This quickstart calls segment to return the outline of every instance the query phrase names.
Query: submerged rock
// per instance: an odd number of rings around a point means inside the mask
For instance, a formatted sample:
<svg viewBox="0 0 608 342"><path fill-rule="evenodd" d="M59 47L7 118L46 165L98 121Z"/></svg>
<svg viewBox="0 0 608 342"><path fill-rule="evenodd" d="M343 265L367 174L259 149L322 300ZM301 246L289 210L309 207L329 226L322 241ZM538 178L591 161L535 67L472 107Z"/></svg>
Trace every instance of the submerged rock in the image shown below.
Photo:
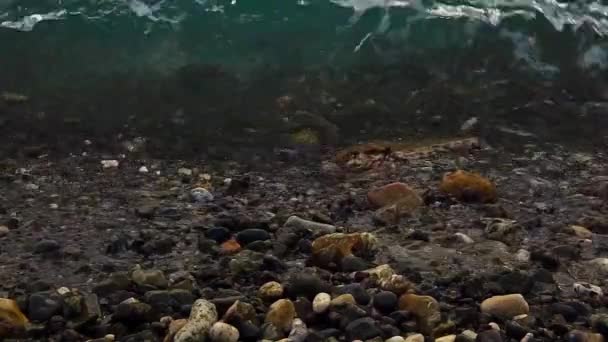
<svg viewBox="0 0 608 342"><path fill-rule="evenodd" d="M444 175L439 188L443 192L451 195L460 201L465 202L494 202L497 197L495 185L492 182L478 174L460 170Z"/></svg>
<svg viewBox="0 0 608 342"><path fill-rule="evenodd" d="M367 195L368 200L372 206L379 208L394 204L398 202L403 203L407 202L407 206L413 208L419 207L423 204L423 200L414 190L404 183L397 182L395 183L388 184L381 187L370 190Z"/></svg>
<svg viewBox="0 0 608 342"><path fill-rule="evenodd" d="M174 342L194 342L205 341L208 333L213 324L217 321L218 317L215 305L204 299L198 299L192 306L191 312L188 321L176 334L174 338Z"/></svg>

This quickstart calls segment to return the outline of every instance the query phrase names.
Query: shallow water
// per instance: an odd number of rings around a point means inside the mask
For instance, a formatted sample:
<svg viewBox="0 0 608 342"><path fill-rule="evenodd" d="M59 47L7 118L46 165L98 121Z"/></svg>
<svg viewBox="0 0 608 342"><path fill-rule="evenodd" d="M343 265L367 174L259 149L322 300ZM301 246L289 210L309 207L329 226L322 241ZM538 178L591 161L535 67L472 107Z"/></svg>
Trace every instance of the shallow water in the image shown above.
<svg viewBox="0 0 608 342"><path fill-rule="evenodd" d="M272 136L272 145L284 145L279 136L291 130L283 124L299 109L325 118L340 130L339 141L378 138L427 136L459 133L461 125L472 117L483 118L480 123L510 137L545 139L547 134L562 140L576 140L572 133L564 134L560 127L605 141L595 130L604 116L585 112L585 103L603 102L608 96L604 70L608 63L605 37L608 32L608 8L602 2L506 1L333 0L329 1L192 1L26 1L4 0L0 2L0 42L3 51L0 61L0 90L21 93L30 97L26 107L2 106L6 118L3 129L12 136L17 130L23 143L47 142L53 135L102 136L160 136L166 145L177 146L176 135L189 146L215 141L245 143L264 142L263 136ZM283 109L280 98L292 99Z"/></svg>

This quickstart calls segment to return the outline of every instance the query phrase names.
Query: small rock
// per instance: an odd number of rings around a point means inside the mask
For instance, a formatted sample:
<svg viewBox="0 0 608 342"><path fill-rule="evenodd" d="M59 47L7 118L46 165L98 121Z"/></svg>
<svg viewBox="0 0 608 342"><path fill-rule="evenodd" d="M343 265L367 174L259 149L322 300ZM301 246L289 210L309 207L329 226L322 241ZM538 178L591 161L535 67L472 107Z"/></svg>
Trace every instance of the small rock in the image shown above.
<svg viewBox="0 0 608 342"><path fill-rule="evenodd" d="M593 235L593 233L588 229L582 226L574 225L570 225L572 226L569 226L571 233L580 238L585 239L592 239Z"/></svg>
<svg viewBox="0 0 608 342"><path fill-rule="evenodd" d="M227 310L224 315L222 320L227 323L243 321L249 321L254 319L256 315L255 308L250 304L243 302L237 299Z"/></svg>
<svg viewBox="0 0 608 342"><path fill-rule="evenodd" d="M399 300L399 309L409 311L415 315L418 321L418 324L422 332L426 333L430 333L434 327L438 325L441 320L441 317L439 309L439 304L433 297L427 296L421 296L413 294L403 294Z"/></svg>
<svg viewBox="0 0 608 342"><path fill-rule="evenodd" d="M583 282L579 283L575 283L573 284L573 288L575 293L580 296L601 297L603 296L603 292L601 288L599 286L587 283L581 283Z"/></svg>
<svg viewBox="0 0 608 342"><path fill-rule="evenodd" d="M117 160L102 160L101 163L103 168L106 169L113 168L117 168L119 165L119 161Z"/></svg>
<svg viewBox="0 0 608 342"><path fill-rule="evenodd" d="M147 219L151 219L153 218L156 211L157 207L156 205L144 205L146 206L141 206L135 209L135 212L136 216L142 218Z"/></svg>
<svg viewBox="0 0 608 342"><path fill-rule="evenodd" d="M591 321L592 325L595 330L596 331L605 336L608 336L608 314L595 314L591 316Z"/></svg>
<svg viewBox="0 0 608 342"><path fill-rule="evenodd" d="M54 252L58 251L61 247L61 246L57 241L53 240L41 240L41 241L37 243L34 247L34 253L41 254L45 254Z"/></svg>
<svg viewBox="0 0 608 342"><path fill-rule="evenodd" d="M206 238L213 240L220 244L230 239L231 235L232 235L230 231L226 228L222 227L214 227L206 230L204 234Z"/></svg>
<svg viewBox="0 0 608 342"><path fill-rule="evenodd" d="M351 294L354 298L357 303L365 306L371 301L371 297L365 289L361 285L357 283L352 283L354 284L349 284L337 287L335 291L339 294Z"/></svg>
<svg viewBox="0 0 608 342"><path fill-rule="evenodd" d="M369 340L381 335L382 333L378 327L373 319L368 317L363 317L365 318L360 318L353 321L347 325L345 330L348 341L353 341L358 339L363 340Z"/></svg>
<svg viewBox="0 0 608 342"><path fill-rule="evenodd" d="M246 246L253 242L270 240L271 238L270 234L266 231L262 229L257 229L246 229L238 233L236 237L237 242L242 246Z"/></svg>
<svg viewBox="0 0 608 342"><path fill-rule="evenodd" d="M0 298L0 339L7 337L12 333L19 330L23 330L29 321L25 315L21 311L17 303L13 300L4 298Z"/></svg>
<svg viewBox="0 0 608 342"><path fill-rule="evenodd" d="M495 185L487 179L477 174L461 170L460 170L446 174L443 178L439 188L443 192L452 195L457 199L464 202L495 202L497 195Z"/></svg>
<svg viewBox="0 0 608 342"><path fill-rule="evenodd" d="M395 204L398 202L402 203L402 206L406 206L412 209L419 207L423 204L422 198L412 189L404 183L396 182L368 191L367 198L371 205L377 208L379 208Z"/></svg>
<svg viewBox="0 0 608 342"><path fill-rule="evenodd" d="M521 294L508 294L510 295L496 296L484 300L481 304L481 311L484 313L493 315L505 319L509 319L522 314L528 314L529 310L528 304Z"/></svg>
<svg viewBox="0 0 608 342"><path fill-rule="evenodd" d="M178 331L182 329L188 322L188 320L186 319L176 319L178 320L173 320L170 322L167 334L163 342L170 342L174 341L174 337Z"/></svg>
<svg viewBox="0 0 608 342"><path fill-rule="evenodd" d="M398 302L398 298L393 292L385 291L381 291L373 297L373 304L376 309L385 314L393 312L397 306Z"/></svg>
<svg viewBox="0 0 608 342"><path fill-rule="evenodd" d="M517 245L521 241L523 237L524 231L523 227L513 220L504 219L498 218L494 218L488 222L486 226L484 231L488 239L502 242L508 245Z"/></svg>
<svg viewBox="0 0 608 342"><path fill-rule="evenodd" d="M296 314L294 305L292 301L287 299L280 299L271 305L265 318L265 322L271 323L280 330L284 332L289 332L292 326L293 320Z"/></svg>
<svg viewBox="0 0 608 342"><path fill-rule="evenodd" d="M329 294L325 293L321 293L317 294L314 298L312 305L313 305L313 311L318 314L321 314L325 312L329 308L331 301L331 297Z"/></svg>
<svg viewBox="0 0 608 342"><path fill-rule="evenodd" d="M184 342L205 341L206 336L212 326L218 320L218 315L214 304L204 299L198 299L192 306L191 312L187 323L176 334L174 338L174 342Z"/></svg>
<svg viewBox="0 0 608 342"><path fill-rule="evenodd" d="M186 168L182 167L177 170L178 175L183 176L188 176L186 177L192 176L193 173L191 169Z"/></svg>
<svg viewBox="0 0 608 342"><path fill-rule="evenodd" d="M463 233L458 232L453 235L462 243L469 244L474 243L474 240L467 235Z"/></svg>
<svg viewBox="0 0 608 342"><path fill-rule="evenodd" d="M62 307L61 303L58 298L54 298L47 293L37 293L33 294L29 297L28 306L28 313L31 320L41 322L45 322L55 315L59 313Z"/></svg>
<svg viewBox="0 0 608 342"><path fill-rule="evenodd" d="M147 167L145 166L141 166L138 170L139 173L148 173L149 171Z"/></svg>
<svg viewBox="0 0 608 342"><path fill-rule="evenodd" d="M311 271L306 270L303 272L298 272L290 276L288 283L288 292L290 297L305 297L311 300L319 293L324 292L329 292L331 288L329 284L321 279L317 274Z"/></svg>
<svg viewBox="0 0 608 342"><path fill-rule="evenodd" d="M436 339L435 338L435 342L455 342L456 338L456 335L449 335L441 337L440 337Z"/></svg>
<svg viewBox="0 0 608 342"><path fill-rule="evenodd" d="M134 298L129 298L118 305L114 313L113 318L118 321L123 321L135 323L142 323L147 321L151 318L152 308L149 304L145 303L139 301Z"/></svg>
<svg viewBox="0 0 608 342"><path fill-rule="evenodd" d="M332 262L339 266L343 257L357 253L369 253L377 248L377 240L371 233L354 233L350 234L336 233L322 236L314 240L312 244L312 259L315 264L321 266L329 266Z"/></svg>
<svg viewBox="0 0 608 342"><path fill-rule="evenodd" d="M132 272L131 277L133 282L139 286L146 287L151 287L159 289L166 289L168 286L168 281L165 276L163 272L159 270L144 270L138 267Z"/></svg>
<svg viewBox="0 0 608 342"><path fill-rule="evenodd" d="M489 329L491 330L486 330L479 333L476 338L475 342L502 342L504 341L499 331L494 329Z"/></svg>
<svg viewBox="0 0 608 342"><path fill-rule="evenodd" d="M308 330L306 325L301 319L297 318L293 321L291 333L290 331L288 338L286 341L291 342L304 342L306 339L308 335Z"/></svg>
<svg viewBox="0 0 608 342"><path fill-rule="evenodd" d="M239 338L239 332L234 326L221 322L215 322L209 331L209 336L212 342L237 342Z"/></svg>
<svg viewBox="0 0 608 342"><path fill-rule="evenodd" d="M593 333L576 330L572 330L566 337L568 342L603 342L605 341L604 337L600 334Z"/></svg>
<svg viewBox="0 0 608 342"><path fill-rule="evenodd" d="M290 216L287 220L284 225L285 228L291 228L297 231L300 230L307 230L319 235L331 234L336 232L336 227L332 225L305 220L297 216Z"/></svg>
<svg viewBox="0 0 608 342"><path fill-rule="evenodd" d="M515 256L516 260L520 261L521 262L529 262L531 257L530 252L524 249L519 249L516 254Z"/></svg>
<svg viewBox="0 0 608 342"><path fill-rule="evenodd" d="M102 281L96 285L93 289L94 293L100 296L107 296L115 292L128 289L131 283L131 281L126 273L112 273L108 279Z"/></svg>
<svg viewBox="0 0 608 342"><path fill-rule="evenodd" d="M229 239L221 244L220 249L220 253L223 255L231 255L237 253L242 250L241 249L241 245L234 239Z"/></svg>
<svg viewBox="0 0 608 342"><path fill-rule="evenodd" d="M9 234L10 231L8 227L3 225L0 225L0 237L2 237Z"/></svg>
<svg viewBox="0 0 608 342"><path fill-rule="evenodd" d="M331 300L330 305L331 308L334 309L339 308L350 305L355 305L356 301L352 294L342 294Z"/></svg>
<svg viewBox="0 0 608 342"><path fill-rule="evenodd" d="M425 340L424 335L420 334L415 334L408 336L405 340L405 342L424 342Z"/></svg>
<svg viewBox="0 0 608 342"><path fill-rule="evenodd" d="M193 201L199 203L205 203L210 202L214 200L214 196L207 189L200 187L196 188L195 188L190 191L190 195Z"/></svg>
<svg viewBox="0 0 608 342"><path fill-rule="evenodd" d="M459 342L473 342L475 341L477 337L477 333L471 330L466 330L464 331L458 335L456 341Z"/></svg>
<svg viewBox="0 0 608 342"><path fill-rule="evenodd" d="M273 281L271 282L265 283L265 284L261 286L258 292L259 292L259 296L263 299L268 300L275 300L281 298L283 295L284 290L282 285L277 282Z"/></svg>
<svg viewBox="0 0 608 342"><path fill-rule="evenodd" d="M252 274L257 271L261 268L263 264L264 254L248 250L242 250L231 259L229 263L229 267L232 273L237 275L244 274Z"/></svg>
<svg viewBox="0 0 608 342"><path fill-rule="evenodd" d="M361 271L367 269L369 266L367 262L361 258L358 257L353 255L349 255L351 256L346 256L342 259L341 264L341 270L344 272L352 272Z"/></svg>
<svg viewBox="0 0 608 342"><path fill-rule="evenodd" d="M401 336L394 336L390 338L385 340L385 342L404 342L407 340Z"/></svg>

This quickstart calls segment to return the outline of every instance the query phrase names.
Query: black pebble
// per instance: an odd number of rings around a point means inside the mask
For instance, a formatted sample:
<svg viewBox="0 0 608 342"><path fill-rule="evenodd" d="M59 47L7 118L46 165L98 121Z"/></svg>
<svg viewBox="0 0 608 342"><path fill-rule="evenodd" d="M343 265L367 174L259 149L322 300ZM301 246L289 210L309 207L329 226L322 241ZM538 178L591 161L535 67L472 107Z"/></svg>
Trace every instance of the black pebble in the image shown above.
<svg viewBox="0 0 608 342"><path fill-rule="evenodd" d="M244 246L248 245L250 243L257 241L263 241L270 240L271 238L270 234L266 231L262 229L257 229L246 229L242 231L237 234L236 238L239 243Z"/></svg>
<svg viewBox="0 0 608 342"><path fill-rule="evenodd" d="M61 247L59 243L57 241L53 240L41 240L41 241L37 243L34 247L34 252L39 254L48 253L54 252L59 250Z"/></svg>
<svg viewBox="0 0 608 342"><path fill-rule="evenodd" d="M559 314L563 316L566 321L571 322L575 321L577 319L578 315L578 314L577 310L573 307L567 304L561 303L555 303L550 306L550 310L552 314Z"/></svg>
<svg viewBox="0 0 608 342"><path fill-rule="evenodd" d="M349 341L360 340L367 340L381 335L382 332L380 330L377 326L375 321L371 318L365 317L353 321L346 326L346 336Z"/></svg>
<svg viewBox="0 0 608 342"><path fill-rule="evenodd" d="M344 272L356 272L364 270L369 269L369 264L364 260L363 259L353 255L351 255L343 258L341 262L341 270Z"/></svg>
<svg viewBox="0 0 608 342"><path fill-rule="evenodd" d="M51 297L48 293L36 293L29 296L28 312L28 316L31 320L35 321L44 322L48 320L53 316L60 313L61 309L61 305L60 301L56 299Z"/></svg>
<svg viewBox="0 0 608 342"><path fill-rule="evenodd" d="M371 301L371 297L363 287L359 284L350 284L337 288L337 294L351 294L354 298L357 303L361 305L367 305Z"/></svg>
<svg viewBox="0 0 608 342"><path fill-rule="evenodd" d="M385 314L392 312L396 308L398 301L397 296L392 292L386 291L382 291L375 295L373 299L373 304L376 309L381 312Z"/></svg>
<svg viewBox="0 0 608 342"><path fill-rule="evenodd" d="M231 235L231 233L228 229L221 227L214 227L206 230L204 234L206 238L216 241L218 243L222 243L230 239Z"/></svg>

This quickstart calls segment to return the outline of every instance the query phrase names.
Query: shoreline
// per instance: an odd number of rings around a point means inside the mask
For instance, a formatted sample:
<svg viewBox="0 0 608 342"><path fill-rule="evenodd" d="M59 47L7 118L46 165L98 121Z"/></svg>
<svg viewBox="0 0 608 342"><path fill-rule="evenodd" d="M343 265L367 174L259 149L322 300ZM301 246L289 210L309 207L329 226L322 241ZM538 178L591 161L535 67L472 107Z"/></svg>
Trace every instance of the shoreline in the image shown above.
<svg viewBox="0 0 608 342"><path fill-rule="evenodd" d="M118 341L163 340L174 322L187 318L192 307L215 307L217 317L208 325L234 332L233 326L244 340L280 340L292 333L291 341L356 340L380 341L420 333L444 341L466 341L463 331L475 331L478 341L519 341L529 333L528 341L603 341L591 332L606 332L605 298L596 293L606 286L605 246L608 157L602 152L576 152L560 145L522 145L522 151L509 151L472 139L459 139L419 148L362 144L340 153L333 151L307 159L306 150L298 151L289 159L269 161L263 167L228 161L213 166L203 160L148 159L127 152L125 158L91 151L62 158L5 159L2 166L2 219L7 230L0 231L0 297L14 299L30 322L23 333L13 321L18 340L87 340L112 335ZM496 202L478 203L488 198L468 189L450 194L442 183L443 176L458 169L476 173L496 186ZM483 307L485 299L508 294L521 294L529 310L510 315L509 305L521 305L519 299L496 312ZM407 185L396 190L398 200L371 199L370 191L397 182ZM245 319L224 314L236 299L254 312ZM320 313L313 312L313 298L326 291L333 303ZM317 247L336 233L337 250ZM388 266L393 272L386 278L369 270ZM104 168L101 161L117 159L119 165ZM287 310L276 319L268 312ZM577 331L587 331L575 339L567 339ZM419 300L432 310L420 310ZM298 320L284 321L285 316L297 316ZM214 322L222 318L229 327ZM303 220L293 224L293 215Z"/></svg>

